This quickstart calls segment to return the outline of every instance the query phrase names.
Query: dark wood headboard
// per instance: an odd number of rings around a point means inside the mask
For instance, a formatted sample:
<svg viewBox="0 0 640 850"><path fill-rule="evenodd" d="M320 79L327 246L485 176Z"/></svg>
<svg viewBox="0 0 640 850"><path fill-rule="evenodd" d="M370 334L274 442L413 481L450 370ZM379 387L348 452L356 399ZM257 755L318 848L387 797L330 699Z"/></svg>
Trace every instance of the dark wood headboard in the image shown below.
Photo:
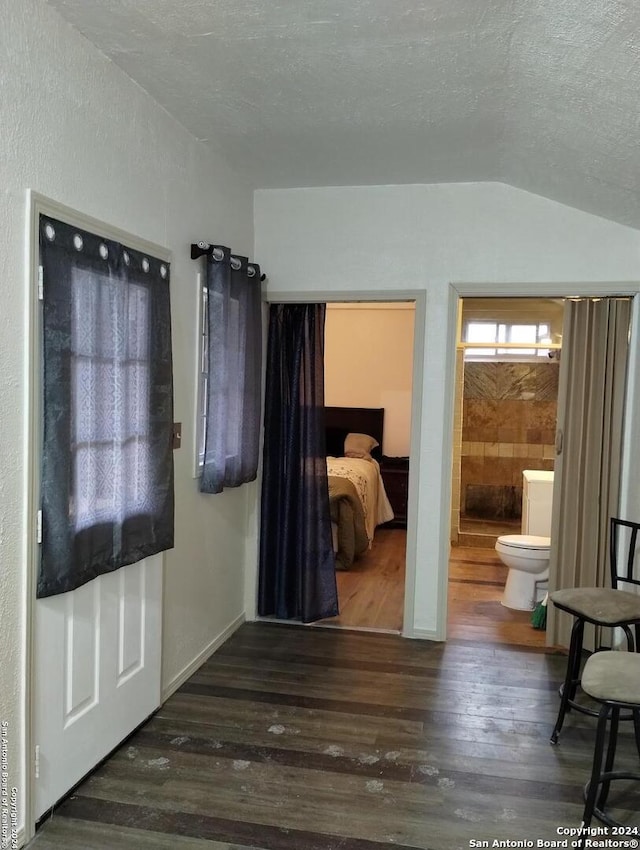
<svg viewBox="0 0 640 850"><path fill-rule="evenodd" d="M379 460L382 454L384 423L384 408L325 407L326 451L328 456L344 456L344 441L348 433L359 433L368 434L378 441L379 446L371 452L372 456Z"/></svg>

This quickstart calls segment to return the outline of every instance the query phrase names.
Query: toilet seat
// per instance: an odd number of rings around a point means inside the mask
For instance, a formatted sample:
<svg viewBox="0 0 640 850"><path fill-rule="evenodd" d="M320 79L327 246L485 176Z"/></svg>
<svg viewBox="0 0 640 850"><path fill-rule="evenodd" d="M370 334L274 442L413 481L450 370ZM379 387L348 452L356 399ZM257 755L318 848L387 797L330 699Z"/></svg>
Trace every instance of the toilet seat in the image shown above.
<svg viewBox="0 0 640 850"><path fill-rule="evenodd" d="M549 550L551 542L550 537L537 536L533 535L505 535L498 538L497 543L508 548L523 550L543 551L544 550Z"/></svg>

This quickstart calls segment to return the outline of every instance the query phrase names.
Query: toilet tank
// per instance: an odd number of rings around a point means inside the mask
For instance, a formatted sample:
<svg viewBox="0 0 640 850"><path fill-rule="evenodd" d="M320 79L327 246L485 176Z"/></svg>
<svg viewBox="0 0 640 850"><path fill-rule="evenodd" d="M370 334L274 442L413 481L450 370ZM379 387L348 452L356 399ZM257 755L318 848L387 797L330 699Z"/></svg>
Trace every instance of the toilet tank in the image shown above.
<svg viewBox="0 0 640 850"><path fill-rule="evenodd" d="M522 534L550 537L551 533L552 504L554 471L538 470L523 470L522 524Z"/></svg>

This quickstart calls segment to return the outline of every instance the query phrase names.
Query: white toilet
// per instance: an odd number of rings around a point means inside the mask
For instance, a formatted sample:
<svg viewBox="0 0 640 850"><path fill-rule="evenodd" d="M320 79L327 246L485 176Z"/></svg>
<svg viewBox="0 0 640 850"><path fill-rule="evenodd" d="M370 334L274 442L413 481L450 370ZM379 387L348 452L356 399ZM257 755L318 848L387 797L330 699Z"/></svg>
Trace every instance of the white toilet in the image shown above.
<svg viewBox="0 0 640 850"><path fill-rule="evenodd" d="M509 567L509 571L501 602L507 608L519 610L533 610L539 597L537 582L547 581L549 574L550 536L522 535L505 535L498 538L495 548L502 562Z"/></svg>
<svg viewBox="0 0 640 850"><path fill-rule="evenodd" d="M510 568L501 601L503 606L517 610L532 610L543 595L542 583L548 579L549 572L551 519L553 486L553 472L541 470L524 470L523 475L522 534L504 535L497 539L495 549L503 563Z"/></svg>

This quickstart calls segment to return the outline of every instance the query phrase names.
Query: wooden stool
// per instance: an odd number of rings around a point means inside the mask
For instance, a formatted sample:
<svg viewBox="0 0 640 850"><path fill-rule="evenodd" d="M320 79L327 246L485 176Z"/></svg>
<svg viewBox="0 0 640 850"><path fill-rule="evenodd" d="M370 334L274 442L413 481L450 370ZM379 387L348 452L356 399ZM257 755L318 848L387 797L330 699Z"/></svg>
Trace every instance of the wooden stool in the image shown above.
<svg viewBox="0 0 640 850"><path fill-rule="evenodd" d="M609 826L625 826L614 820L604 811L611 782L617 779L628 779L640 781L640 774L614 770L614 763L619 719L621 710L632 713L637 747L640 755L640 654L614 651L603 651L594 654L587 660L582 676L582 689L602 706L599 710L593 764L591 778L585 787L585 806L583 816L583 827L589 827L593 816ZM603 758L607 733L607 725L609 725L609 737L606 758L603 767ZM640 797L640 783L638 789Z"/></svg>

